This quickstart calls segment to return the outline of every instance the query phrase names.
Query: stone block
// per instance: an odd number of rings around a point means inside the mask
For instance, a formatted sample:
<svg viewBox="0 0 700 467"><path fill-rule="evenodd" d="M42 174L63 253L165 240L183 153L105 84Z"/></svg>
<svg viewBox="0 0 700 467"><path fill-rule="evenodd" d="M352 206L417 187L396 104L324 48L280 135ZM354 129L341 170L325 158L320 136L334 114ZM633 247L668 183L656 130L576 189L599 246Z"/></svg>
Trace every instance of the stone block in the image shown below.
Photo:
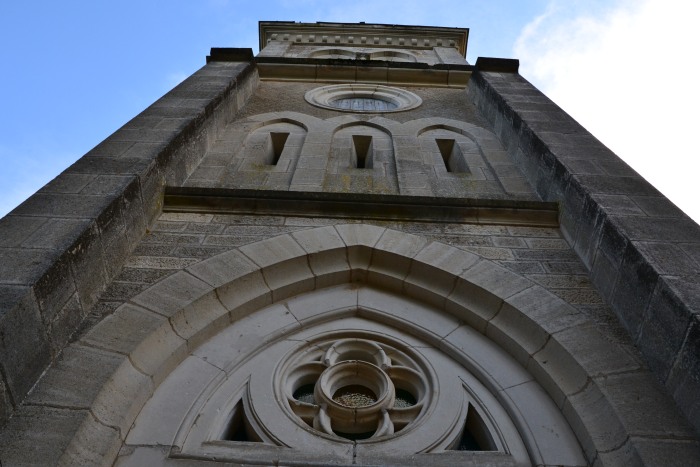
<svg viewBox="0 0 700 467"><path fill-rule="evenodd" d="M617 215L625 216L632 215L646 215L635 202L627 195L598 195L593 195L592 198L610 215L616 216Z"/></svg>
<svg viewBox="0 0 700 467"><path fill-rule="evenodd" d="M419 328L433 339L444 337L459 327L460 323L458 319L448 314L437 314L426 310L426 306L418 302L400 297L396 295L377 289L364 287L358 291L358 304L361 316L364 309L375 311L382 315L382 321L387 320L395 327L409 330ZM412 326L405 326L405 322L410 322Z"/></svg>
<svg viewBox="0 0 700 467"><path fill-rule="evenodd" d="M476 374L484 374L493 381L488 382L489 387L503 389L512 387L532 380L532 376L519 364L502 349L496 345L489 339L469 326L460 326L440 342L440 348L457 360L469 371Z"/></svg>
<svg viewBox="0 0 700 467"><path fill-rule="evenodd" d="M691 316L683 302L668 286L664 278L660 278L651 298L644 321L641 325L637 343L645 358L650 369L665 381L674 364L679 351L684 341L691 322Z"/></svg>
<svg viewBox="0 0 700 467"><path fill-rule="evenodd" d="M255 271L260 269L250 259L237 250L231 250L195 264L187 268L188 272L202 280L213 287L219 287Z"/></svg>
<svg viewBox="0 0 700 467"><path fill-rule="evenodd" d="M485 332L487 323L500 309L504 301L499 297L463 278L458 278L453 290L447 298L445 304L445 309L459 319L465 322L480 332Z"/></svg>
<svg viewBox="0 0 700 467"><path fill-rule="evenodd" d="M127 433L137 415L145 403L151 397L154 387L151 378L135 369L127 359L123 359L121 364L112 374L102 387L93 404L91 412L101 424L118 428L121 433Z"/></svg>
<svg viewBox="0 0 700 467"><path fill-rule="evenodd" d="M700 431L700 401L698 397L700 390L700 351L700 317L694 315L689 326L685 340L679 351L665 385L672 394L676 402L687 418L693 425L697 431Z"/></svg>
<svg viewBox="0 0 700 467"><path fill-rule="evenodd" d="M211 286L192 275L184 271L180 271L170 276L155 284L137 296L132 299L133 302L164 316L169 317L198 298L212 290Z"/></svg>
<svg viewBox="0 0 700 467"><path fill-rule="evenodd" d="M216 376L224 374L221 370L198 357L191 356L183 361L158 388L159 397L151 399L145 404L137 421L127 436L126 443L133 445L158 445L171 446L175 442L175 438L182 422L191 408L189 404L194 399L192 395L201 393Z"/></svg>
<svg viewBox="0 0 700 467"><path fill-rule="evenodd" d="M195 348L212 336L230 324L231 320L228 309L225 308L219 300L215 292L211 292L184 308L170 319L172 327L176 334L187 341L187 345L190 350Z"/></svg>
<svg viewBox="0 0 700 467"><path fill-rule="evenodd" d="M700 458L700 444L697 440L657 439L650 439L643 437L632 437L631 441L644 464L661 467L670 467L682 465L688 466L696 464Z"/></svg>
<svg viewBox="0 0 700 467"><path fill-rule="evenodd" d="M265 281L272 293L274 302L284 299L297 294L313 290L315 286L315 277L313 273L310 269L308 260L306 256L305 256L277 263L263 269L262 271Z"/></svg>
<svg viewBox="0 0 700 467"><path fill-rule="evenodd" d="M60 253L52 250L42 250L15 248L0 248L0 276L5 284L26 285L30 286L36 283L42 276L60 257Z"/></svg>
<svg viewBox="0 0 700 467"><path fill-rule="evenodd" d="M188 354L188 348L186 340L176 334L169 321L165 321L152 332L143 340L139 344L130 354L130 361L135 368L140 372L150 376L154 385L157 387L163 380Z"/></svg>
<svg viewBox="0 0 700 467"><path fill-rule="evenodd" d="M166 467L167 459L169 455L170 447L164 447L160 446L156 447L144 446L124 446L120 452L118 457L115 462L115 467L137 467L147 465L153 467Z"/></svg>
<svg viewBox="0 0 700 467"><path fill-rule="evenodd" d="M76 218L86 218L95 219L114 199L114 195L92 195L43 193L36 193L15 209L13 213L19 215L51 217Z"/></svg>
<svg viewBox="0 0 700 467"><path fill-rule="evenodd" d="M416 298L422 299L442 308L445 302L445 298L453 291L459 275L478 261L478 256L437 242L432 242L418 253L411 264L409 273L405 280L404 287L407 293Z"/></svg>
<svg viewBox="0 0 700 467"><path fill-rule="evenodd" d="M83 410L30 406L25 406L11 418L0 434L0 458L5 466L48 465L55 465L69 444L73 436L85 419L90 416L88 411Z"/></svg>
<svg viewBox="0 0 700 467"><path fill-rule="evenodd" d="M349 282L352 280L352 272L348 263L347 250L344 246L342 249L336 249L309 255L308 258L309 266L315 277L315 289L321 288Z"/></svg>
<svg viewBox="0 0 700 467"><path fill-rule="evenodd" d="M620 231L617 224L618 219L620 218L612 219L608 217L601 222L601 235L598 249L609 258L612 263L617 266L622 262L622 257L629 242L629 241Z"/></svg>
<svg viewBox="0 0 700 467"><path fill-rule="evenodd" d="M29 217L9 215L0 219L0 248L7 248L18 247L39 228L50 219L43 217Z"/></svg>
<svg viewBox="0 0 700 467"><path fill-rule="evenodd" d="M124 357L113 352L76 345L72 345L66 348L53 366L39 382L27 399L30 404L45 405L56 407L90 409L101 389L123 361Z"/></svg>
<svg viewBox="0 0 700 467"><path fill-rule="evenodd" d="M618 417L614 409L596 384L589 384L581 391L567 397L561 411L576 434L588 459L594 459L599 453L615 451L625 444L627 437L627 432ZM618 465L636 465L623 463Z"/></svg>
<svg viewBox="0 0 700 467"><path fill-rule="evenodd" d="M286 306L298 321L304 325L314 321L327 319L324 315L339 310L353 310L357 308L358 304L358 289L353 285L347 284L337 286L315 291L314 293L301 295L290 299L286 302Z"/></svg>
<svg viewBox="0 0 700 467"><path fill-rule="evenodd" d="M535 382L531 381L504 390L505 395L512 401L513 406L517 408L514 415L516 419L522 417L527 423L531 430L531 442L542 447L537 454L530 453L534 458L534 463L538 465L562 465L581 466L586 465L586 461L580 454L579 443L568 428L568 424L559 410L551 404L547 403L548 396Z"/></svg>
<svg viewBox="0 0 700 467"><path fill-rule="evenodd" d="M62 173L39 190L39 192L46 193L60 193L77 194L94 180L98 176L95 174Z"/></svg>
<svg viewBox="0 0 700 467"><path fill-rule="evenodd" d="M505 300L504 307L512 307L516 312L524 314L526 316L549 334L553 334L568 328L582 324L586 321L585 316L565 301L541 287L534 286L516 294Z"/></svg>
<svg viewBox="0 0 700 467"><path fill-rule="evenodd" d="M372 249L384 232L384 228L370 225L358 224L344 224L335 226L335 227L347 247L348 262L352 272L351 278L354 280L367 280L367 272L371 263Z"/></svg>
<svg viewBox="0 0 700 467"><path fill-rule="evenodd" d="M98 226L93 225L78 237L71 250L71 270L75 283L75 287L82 305L86 310L96 303L107 282L108 284L104 255L104 247ZM121 257L119 263L126 258Z"/></svg>
<svg viewBox="0 0 700 467"><path fill-rule="evenodd" d="M526 279L503 268L489 261L480 261L460 275L460 277L474 284L487 290L497 296L505 299L531 286L533 284Z"/></svg>
<svg viewBox="0 0 700 467"><path fill-rule="evenodd" d="M169 222L197 223L211 223L214 219L214 214L186 213L171 213L167 212L161 214L159 218L160 221Z"/></svg>
<svg viewBox="0 0 700 467"><path fill-rule="evenodd" d="M598 380L602 393L609 399L616 409L617 413L628 432L632 436L640 436L652 438L695 439L694 431L650 374L644 371L607 376Z"/></svg>
<svg viewBox="0 0 700 467"><path fill-rule="evenodd" d="M138 216L139 212L128 212L131 210L135 211L140 210L140 196L138 183L134 182L121 195L117 203L113 203L108 211L104 212L97 220L97 224L100 234L100 240L105 273L108 281L116 276L133 248L136 241L140 240L145 227L134 225L134 216ZM144 228L139 233L135 232L134 228Z"/></svg>
<svg viewBox="0 0 700 467"><path fill-rule="evenodd" d="M488 323L485 334L492 339L524 366L528 365L529 358L542 348L550 337L549 333L527 316L515 308L504 304L497 313Z"/></svg>
<svg viewBox="0 0 700 467"><path fill-rule="evenodd" d="M0 365L7 389L13 401L21 401L42 373L50 361L51 357L50 348L46 333L34 295L28 287L0 285Z"/></svg>
<svg viewBox="0 0 700 467"><path fill-rule="evenodd" d="M683 301L685 306L696 316L700 316L700 287L698 287L700 279L700 274L690 274L688 275L673 277L675 276L663 276L663 280L665 280L671 290Z"/></svg>
<svg viewBox="0 0 700 467"><path fill-rule="evenodd" d="M700 273L700 266L680 248L675 245L658 241L660 242L631 242L640 252L648 263L652 265L659 274L676 276Z"/></svg>
<svg viewBox="0 0 700 467"><path fill-rule="evenodd" d="M623 235L633 241L647 241L680 242L698 243L698 239L700 239L700 227L691 219L687 217L675 219L671 222L664 218L633 216L619 216L614 218L617 227L621 235Z"/></svg>
<svg viewBox="0 0 700 467"><path fill-rule="evenodd" d="M272 303L272 293L265 280L261 272L256 271L218 288L216 292L221 302L229 311L234 321L245 315L266 305Z"/></svg>
<svg viewBox="0 0 700 467"><path fill-rule="evenodd" d="M82 308L77 293L72 295L66 304L57 314L53 320L48 326L50 338L50 342L52 355L57 355L68 343L76 333L81 326L82 321L91 310Z"/></svg>
<svg viewBox="0 0 700 467"><path fill-rule="evenodd" d="M77 292L75 281L70 263L71 261L70 252L66 252L46 268L42 275L33 283L33 291L40 309L43 321L46 325L51 322L59 312L66 304L72 295Z"/></svg>
<svg viewBox="0 0 700 467"><path fill-rule="evenodd" d="M347 247L362 246L373 248L384 233L385 229L377 226L364 224L342 224L334 226L343 240Z"/></svg>
<svg viewBox="0 0 700 467"><path fill-rule="evenodd" d="M306 253L296 241L289 235L282 235L248 245L242 246L239 250L243 253L257 265L264 268L293 258L305 257Z"/></svg>
<svg viewBox="0 0 700 467"><path fill-rule="evenodd" d="M191 355L205 359L208 363L225 372L231 371L231 365L242 355L246 355L257 350L262 350L265 345L300 327L299 323L292 313L284 306L280 304L274 304L263 308L258 308L255 313L240 317L233 325L224 330L214 339L207 341L194 351Z"/></svg>
<svg viewBox="0 0 700 467"><path fill-rule="evenodd" d="M128 186L136 180L135 175L98 175L80 191L80 194L87 195L95 195L120 194L124 192Z"/></svg>
<svg viewBox="0 0 700 467"><path fill-rule="evenodd" d="M337 232L332 226L300 231L291 234L294 239L308 254L317 253L323 251L334 249L345 248L345 244Z"/></svg>
<svg viewBox="0 0 700 467"><path fill-rule="evenodd" d="M528 278L548 289L589 289L591 285L587 276L583 274L530 274Z"/></svg>
<svg viewBox="0 0 700 467"><path fill-rule="evenodd" d="M610 303L616 282L620 272L618 268L602 251L597 251L593 264L592 263L591 279L596 288L605 300Z"/></svg>
<svg viewBox="0 0 700 467"><path fill-rule="evenodd" d="M107 426L99 421L90 413L83 421L72 440L59 460L59 465L99 465L110 461L116 457L123 441L120 436L120 432L112 426Z"/></svg>
<svg viewBox="0 0 700 467"><path fill-rule="evenodd" d="M121 301L123 302L129 300L144 290L148 288L148 284L137 284L122 282L112 282L102 294L100 299L111 301Z"/></svg>
<svg viewBox="0 0 700 467"><path fill-rule="evenodd" d="M633 338L638 336L650 300L658 281L658 273L642 256L634 246L628 246L625 251L622 265L620 267L618 279L612 297L612 306L621 321Z"/></svg>
<svg viewBox="0 0 700 467"><path fill-rule="evenodd" d="M0 374L0 426L4 426L5 422L10 416L14 411L15 409L10 396L9 390L6 385L4 379Z"/></svg>
<svg viewBox="0 0 700 467"><path fill-rule="evenodd" d="M659 217L667 217L676 218L683 217L686 215L669 200L662 196L632 196L630 197L648 216Z"/></svg>
<svg viewBox="0 0 700 467"><path fill-rule="evenodd" d="M368 273L368 277L371 282L380 285L396 290L401 291L403 281L411 265L411 258L427 244L427 239L418 236L387 229L376 244L371 257L371 262Z"/></svg>
<svg viewBox="0 0 700 467"><path fill-rule="evenodd" d="M153 312L129 303L125 303L90 330L81 340L82 343L124 355L129 355L139 346L141 342L158 329L162 324L167 322L166 318Z"/></svg>

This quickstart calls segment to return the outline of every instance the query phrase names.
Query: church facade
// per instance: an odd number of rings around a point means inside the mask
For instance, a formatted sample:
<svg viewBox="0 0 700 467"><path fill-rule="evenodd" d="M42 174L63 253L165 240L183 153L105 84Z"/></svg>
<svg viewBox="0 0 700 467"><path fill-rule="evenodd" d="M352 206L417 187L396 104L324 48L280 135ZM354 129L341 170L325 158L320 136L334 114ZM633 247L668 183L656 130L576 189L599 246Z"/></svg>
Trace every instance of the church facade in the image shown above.
<svg viewBox="0 0 700 467"><path fill-rule="evenodd" d="M247 49L212 48L207 64L76 162L0 222L0 465L448 465L566 466L693 465L700 462L700 228L518 73L518 60L479 58L474 66L465 61L469 29L371 24L260 22L260 54Z"/></svg>

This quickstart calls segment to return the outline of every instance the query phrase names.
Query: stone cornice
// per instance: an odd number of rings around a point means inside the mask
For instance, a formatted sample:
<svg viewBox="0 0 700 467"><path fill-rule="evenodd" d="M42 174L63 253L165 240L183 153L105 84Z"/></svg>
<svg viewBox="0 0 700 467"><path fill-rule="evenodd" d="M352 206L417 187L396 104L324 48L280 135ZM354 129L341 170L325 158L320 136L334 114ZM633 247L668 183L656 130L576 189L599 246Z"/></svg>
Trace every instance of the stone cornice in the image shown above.
<svg viewBox="0 0 700 467"><path fill-rule="evenodd" d="M259 26L259 46L261 51L270 41L286 41L299 44L374 47L386 47L412 49L431 49L435 47L455 47L464 58L466 56L469 28L456 28L355 23L328 23L324 22L310 23L300 23L279 21L260 21Z"/></svg>

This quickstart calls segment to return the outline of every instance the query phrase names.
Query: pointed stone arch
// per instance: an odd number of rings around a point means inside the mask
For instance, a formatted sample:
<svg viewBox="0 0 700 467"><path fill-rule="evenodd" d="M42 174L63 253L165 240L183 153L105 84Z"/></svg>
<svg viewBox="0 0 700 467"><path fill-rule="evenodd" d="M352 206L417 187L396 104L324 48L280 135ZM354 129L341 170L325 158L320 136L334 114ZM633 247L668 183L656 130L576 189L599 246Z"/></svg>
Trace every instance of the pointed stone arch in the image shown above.
<svg viewBox="0 0 700 467"><path fill-rule="evenodd" d="M511 197L536 198L535 192L529 185L518 167L506 152L494 133L478 125L445 118L423 118L404 123L408 131L418 139L427 165L432 165L432 172L436 174L437 184L433 187L433 192L443 195L462 190L477 196L487 195L494 197L506 196Z"/></svg>
<svg viewBox="0 0 700 467"><path fill-rule="evenodd" d="M362 283L395 295L403 295L431 306L488 338L522 366L549 395L575 433L590 463L611 458L633 463L643 454L637 451L628 428L630 410L654 413L653 401L624 401L624 386L616 392L600 385L606 377L638 368L638 363L598 333L587 318L557 297L528 280L474 254L417 236L370 225L349 224L308 229L243 246L196 264L151 286L93 328L85 337L65 351L78 359L96 349L110 354L110 363L89 382L84 402L86 412L62 458L62 462L105 464L114 459L138 413L160 383L196 348L217 333L256 310L297 295L341 284ZM49 371L31 397L41 398L62 385L69 387L82 379L84 368L67 366Z"/></svg>
<svg viewBox="0 0 700 467"><path fill-rule="evenodd" d="M297 165L303 152L309 130L318 126L319 119L314 117L294 112L281 112L255 115L250 117L240 126L243 132L239 148L236 152L227 172L228 183L239 187L252 188L288 189Z"/></svg>
<svg viewBox="0 0 700 467"><path fill-rule="evenodd" d="M363 121L355 119L335 125L333 129L330 155L323 186L325 192L338 192L359 191L363 192L393 194L398 193L397 172L393 140L391 131L383 126L371 121Z"/></svg>

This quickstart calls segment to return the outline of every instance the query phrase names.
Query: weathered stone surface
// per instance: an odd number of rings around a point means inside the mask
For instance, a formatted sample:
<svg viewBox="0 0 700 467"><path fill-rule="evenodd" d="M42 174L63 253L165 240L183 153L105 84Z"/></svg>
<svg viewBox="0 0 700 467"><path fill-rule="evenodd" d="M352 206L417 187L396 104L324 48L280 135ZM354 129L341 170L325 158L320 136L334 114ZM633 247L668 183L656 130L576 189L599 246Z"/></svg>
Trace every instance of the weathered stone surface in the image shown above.
<svg viewBox="0 0 700 467"><path fill-rule="evenodd" d="M25 202L0 223L0 284L32 286L41 315L36 326L26 325L23 341L35 347L21 354L27 358L36 357L35 361L25 363L37 370L24 372L29 379L36 378L48 361L47 357L37 357L47 350L46 341L51 341L55 351L59 350L94 303L111 278L116 276L123 261L145 232L147 223L161 209L160 200L166 178L175 183L184 179L203 154L210 134L216 126L231 118L229 103L233 100L233 113L240 109L239 97L230 83L241 73L241 84L247 79L258 79L245 64L231 67L225 64L210 66L217 70L215 76L208 76L208 67L197 73L173 94L164 97L82 158L38 193ZM18 390L16 397L19 402L31 384L27 382L15 387L15 374L9 384L12 391ZM43 344L28 335L29 327L40 334ZM5 315L0 325L9 325L14 321ZM2 327L0 335L7 336L11 329ZM6 304L11 308L24 304ZM16 365L25 365L19 357Z"/></svg>
<svg viewBox="0 0 700 467"><path fill-rule="evenodd" d="M52 369L40 382L35 389L27 398L28 403L36 405L45 405L55 407L90 409L97 395L107 380L121 363L124 357L114 353L87 347L74 345L65 349Z"/></svg>
<svg viewBox="0 0 700 467"><path fill-rule="evenodd" d="M72 436L78 428L90 415L87 410L79 410L32 406L26 406L9 421L0 434L0 455L3 465L51 465L56 463L71 441Z"/></svg>
<svg viewBox="0 0 700 467"><path fill-rule="evenodd" d="M16 405L20 402L42 372L44 367L49 363L51 357L49 344L45 328L42 322L38 305L34 295L28 287L8 286L0 285L0 355L1 375L5 380L5 385Z"/></svg>
<svg viewBox="0 0 700 467"><path fill-rule="evenodd" d="M468 92L477 107L496 130L503 143L523 166L525 174L544 198L562 203L562 227L567 238L574 240L576 250L584 264L591 270L593 282L604 299L608 300L634 340L643 328L646 338L638 341L659 379L665 379L671 362L677 362L683 350L678 346L687 338L690 323L689 316L682 310L691 309L698 285L684 286L682 292L667 287L653 295L663 274L697 275L698 263L686 255L695 248L686 245L698 243L700 227L683 215L651 186L582 128L559 128L543 125L544 113L553 120L566 117L566 113L556 107L528 108L522 104L530 99L520 92L502 92L515 84L524 86L536 94L536 90L516 74L475 73ZM698 370L692 365L687 365L677 373L670 386L700 379ZM697 403L680 394L690 394L679 388L674 397L691 420Z"/></svg>
<svg viewBox="0 0 700 467"><path fill-rule="evenodd" d="M698 349L700 349L700 318L695 314L690 323L688 332L675 360L665 386L672 392L675 399L696 430L700 431L700 402L697 395L700 391L700 377L696 376L700 373L700 361Z"/></svg>

